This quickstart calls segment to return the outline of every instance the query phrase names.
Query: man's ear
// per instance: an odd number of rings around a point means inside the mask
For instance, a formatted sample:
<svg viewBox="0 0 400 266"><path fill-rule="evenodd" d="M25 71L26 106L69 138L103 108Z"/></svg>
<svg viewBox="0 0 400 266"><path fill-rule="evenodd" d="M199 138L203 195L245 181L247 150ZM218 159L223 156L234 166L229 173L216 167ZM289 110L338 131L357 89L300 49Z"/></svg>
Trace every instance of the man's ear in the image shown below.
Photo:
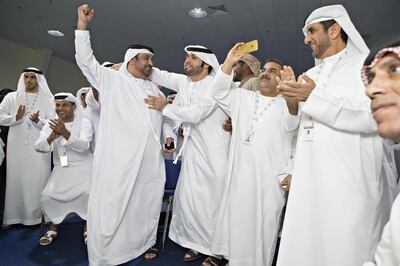
<svg viewBox="0 0 400 266"><path fill-rule="evenodd" d="M133 65L135 63L136 57L132 58L130 61L129 59L128 65Z"/></svg>
<svg viewBox="0 0 400 266"><path fill-rule="evenodd" d="M204 69L208 69L210 66L206 63L204 61L203 67Z"/></svg>
<svg viewBox="0 0 400 266"><path fill-rule="evenodd" d="M338 38L340 35L341 27L338 23L334 23L328 30L328 32L330 39L334 40Z"/></svg>

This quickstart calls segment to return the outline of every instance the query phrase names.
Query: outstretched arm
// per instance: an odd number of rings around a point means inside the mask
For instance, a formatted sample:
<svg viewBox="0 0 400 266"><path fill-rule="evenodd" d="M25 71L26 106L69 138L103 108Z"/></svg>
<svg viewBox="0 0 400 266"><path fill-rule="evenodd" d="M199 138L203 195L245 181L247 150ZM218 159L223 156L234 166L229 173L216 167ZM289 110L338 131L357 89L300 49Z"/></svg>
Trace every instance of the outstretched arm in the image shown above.
<svg viewBox="0 0 400 266"><path fill-rule="evenodd" d="M112 88L110 80L110 76L117 73L113 70L108 68L102 67L96 59L93 54L90 41L90 35L87 29L88 24L92 19L94 15L94 10L87 5L83 5L78 8L78 16L77 29L75 32L75 45L76 53L75 55L77 63L82 72L91 84L94 87L101 91L104 88Z"/></svg>
<svg viewBox="0 0 400 266"><path fill-rule="evenodd" d="M231 115L231 111L232 91L239 88L235 85L232 80L233 76L232 75L232 71L234 66L240 59L242 55L238 52L238 48L244 43L237 43L228 53L226 58L224 62L217 74L213 81L211 85L212 89L212 96L219 106L229 115Z"/></svg>

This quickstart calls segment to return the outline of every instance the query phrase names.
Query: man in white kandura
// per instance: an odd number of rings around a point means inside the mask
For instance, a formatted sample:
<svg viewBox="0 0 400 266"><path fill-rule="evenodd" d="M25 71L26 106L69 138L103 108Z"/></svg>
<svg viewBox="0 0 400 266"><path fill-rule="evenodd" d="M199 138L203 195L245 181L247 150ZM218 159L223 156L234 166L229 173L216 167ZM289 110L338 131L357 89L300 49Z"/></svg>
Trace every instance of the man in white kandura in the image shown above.
<svg viewBox="0 0 400 266"><path fill-rule="evenodd" d="M91 88L92 87L82 87L81 90L80 88L76 94L76 98L78 99L79 103L81 106L83 111L85 111L87 107L86 99L86 95L87 95Z"/></svg>
<svg viewBox="0 0 400 266"><path fill-rule="evenodd" d="M286 183L290 179L292 143L297 128L295 122L292 128L286 128L285 115L290 117L284 98L278 95L276 78L283 66L276 60L267 60L263 71L260 75L260 91L256 92L237 87L232 81L232 68L242 55L238 51L239 43L230 50L224 63L214 79L213 85L213 96L218 103L232 119L232 136L229 155L226 186L222 203L219 210L218 221L214 234L212 245L212 252L229 258L229 266L265 266L272 265L278 236L281 213L285 202L284 192L280 185L280 181L278 177L282 177L282 183Z"/></svg>
<svg viewBox="0 0 400 266"><path fill-rule="evenodd" d="M184 68L186 75L171 73L154 69L150 77L154 82L178 92L173 104L166 105L162 112L165 116L175 121L182 122L184 130L184 141L178 156L182 153L182 165L174 200L174 207L169 236L174 242L189 249L184 257L184 261L191 261L199 258L200 254L212 255L210 248L210 241L215 222L216 214L222 197L228 152L230 134L222 129L221 125L227 116L211 97L211 83L219 66L216 56L206 47L195 45L185 47L186 57Z"/></svg>
<svg viewBox="0 0 400 266"><path fill-rule="evenodd" d="M101 113L93 167L93 174L88 209L88 252L90 265L117 265L131 260L139 256L155 244L158 223L164 189L165 177L164 161L161 153L160 136L163 117L161 113L148 108L144 101L147 95L157 96L161 93L156 85L147 79L151 72L153 51L150 47L139 45L132 45L127 51L122 65L119 71L101 66L95 58L91 48L90 37L87 25L94 15L94 10L87 5L78 7L78 20L75 43L76 47L76 61L91 85L97 89L101 98Z"/></svg>
<svg viewBox="0 0 400 266"><path fill-rule="evenodd" d="M89 150L91 140L93 133L92 124L83 116L79 100L69 93L59 93L54 96L55 106L55 111L58 117L49 121L43 128L39 138L35 144L36 151L44 153L48 153L53 152L53 158L54 166L48 182L41 195L41 203L42 211L51 221L49 229L39 242L40 245L49 245L57 235L57 225L61 223L69 213L75 213L85 220L87 216L87 209L92 173L92 166L93 156ZM87 234L85 225L84 234L84 240L86 244Z"/></svg>
<svg viewBox="0 0 400 266"><path fill-rule="evenodd" d="M367 87L367 94L372 100L371 108L373 112L374 118L377 122L380 135L396 143L400 143L400 31L384 38L374 46L364 63L362 74L364 82ZM383 233L372 262L365 263L364 266L400 266L400 198L398 195L393 204L389 221L385 226ZM398 174L395 183L398 187ZM397 159L395 163L399 163Z"/></svg>
<svg viewBox="0 0 400 266"><path fill-rule="evenodd" d="M360 265L372 257L388 214L388 204L384 194L385 182L382 173L382 157L383 149L382 140L377 134L377 126L370 109L370 100L366 97L364 87L359 73L369 50L342 5L334 5L320 8L312 12L305 22L304 31L305 37L304 42L311 46L313 56L316 60L316 66L300 76L298 80L284 81L277 87L288 102L299 102L299 105L288 105L290 113L299 116L299 129L291 189L288 201L279 252L277 266L349 266Z"/></svg>
<svg viewBox="0 0 400 266"><path fill-rule="evenodd" d="M19 79L17 91L7 94L0 105L0 125L9 126L9 132L7 144L7 174L5 204L3 226L14 224L32 225L41 223L42 212L40 206L40 194L47 182L51 169L51 155L37 153L34 148L34 145L39 136L40 132L46 121L54 111L54 106L51 93L46 80L42 72L36 68L30 67L23 71Z"/></svg>
<svg viewBox="0 0 400 266"><path fill-rule="evenodd" d="M94 87L90 87L90 89L86 95L85 100L87 107L85 110L85 117L90 120L93 126L93 138L91 144L91 150L94 155L97 138L100 119L101 109L101 103L98 90ZM109 62L105 62L101 65L103 66L118 71L119 69L114 68L115 64Z"/></svg>
<svg viewBox="0 0 400 266"><path fill-rule="evenodd" d="M101 105L98 92L95 88L91 87L91 88L87 94L85 100L87 104L87 107L85 111L85 117L92 123L93 129L93 137L91 142L91 146L90 150L94 155L98 132L100 118L101 110Z"/></svg>

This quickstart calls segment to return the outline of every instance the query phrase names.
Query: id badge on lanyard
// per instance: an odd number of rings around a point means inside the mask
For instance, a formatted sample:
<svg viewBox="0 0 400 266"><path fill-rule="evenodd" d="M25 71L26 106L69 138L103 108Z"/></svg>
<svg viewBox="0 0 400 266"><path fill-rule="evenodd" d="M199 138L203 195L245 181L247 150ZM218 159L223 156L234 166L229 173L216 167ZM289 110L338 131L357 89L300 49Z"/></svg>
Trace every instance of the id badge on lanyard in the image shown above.
<svg viewBox="0 0 400 266"><path fill-rule="evenodd" d="M61 167L68 167L68 160L67 155L65 150L65 148L62 156L60 156L60 159Z"/></svg>
<svg viewBox="0 0 400 266"><path fill-rule="evenodd" d="M312 142L314 141L315 133L315 122L311 120L307 120L303 125L301 131L302 129L302 141Z"/></svg>
<svg viewBox="0 0 400 266"><path fill-rule="evenodd" d="M254 137L255 132L252 131L248 131L243 141L244 144L248 145L252 145Z"/></svg>

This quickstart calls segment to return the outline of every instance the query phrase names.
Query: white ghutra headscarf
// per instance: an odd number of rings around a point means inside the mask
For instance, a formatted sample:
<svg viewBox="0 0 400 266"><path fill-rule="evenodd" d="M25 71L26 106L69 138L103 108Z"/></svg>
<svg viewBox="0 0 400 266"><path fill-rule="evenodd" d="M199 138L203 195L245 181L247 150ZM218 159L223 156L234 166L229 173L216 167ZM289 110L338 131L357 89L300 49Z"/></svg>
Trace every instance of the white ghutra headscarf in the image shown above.
<svg viewBox="0 0 400 266"><path fill-rule="evenodd" d="M303 30L304 35L307 35L307 31L310 25L314 23L326 21L331 20L335 20L341 27L348 36L347 44L346 49L349 54L358 54L362 55L367 56L369 52L369 49L365 43L362 37L355 27L350 18L345 8L341 5L332 5L319 8L313 11L306 20L304 25ZM318 64L319 60L316 60L316 64Z"/></svg>
<svg viewBox="0 0 400 266"><path fill-rule="evenodd" d="M25 73L33 73L36 77L38 85L38 92L43 95L47 96L50 100L53 96L53 95L50 90L45 77L42 72L38 69L33 67L28 67L22 71L22 73L20 76L17 87L17 97L20 102L20 104L25 104L25 86L24 77Z"/></svg>
<svg viewBox="0 0 400 266"><path fill-rule="evenodd" d="M212 71L211 71L210 75L215 76L220 64L219 63L217 58L213 52L209 49L203 46L197 45L189 45L184 48L185 52L189 54L193 54L199 58L204 62L212 67Z"/></svg>
<svg viewBox="0 0 400 266"><path fill-rule="evenodd" d="M131 60L137 55L141 53L154 55L154 50L150 47L144 45L134 44L136 45L131 45L127 50L124 57L124 61L121 66L119 70L119 72L126 74L129 74L127 70L127 66L130 60Z"/></svg>

